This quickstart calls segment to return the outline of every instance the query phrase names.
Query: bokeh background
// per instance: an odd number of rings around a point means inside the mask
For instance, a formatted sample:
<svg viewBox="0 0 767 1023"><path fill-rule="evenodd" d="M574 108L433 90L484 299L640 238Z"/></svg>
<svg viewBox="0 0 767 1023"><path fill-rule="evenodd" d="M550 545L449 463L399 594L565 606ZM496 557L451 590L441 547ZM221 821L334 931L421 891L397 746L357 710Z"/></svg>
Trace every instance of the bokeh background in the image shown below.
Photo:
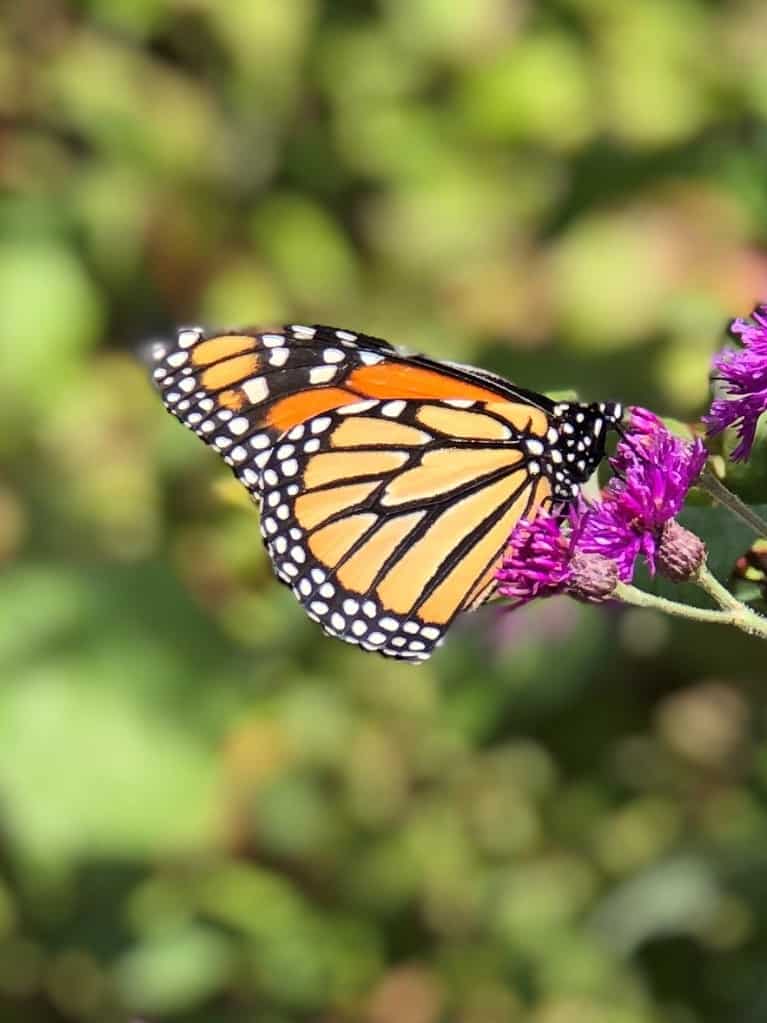
<svg viewBox="0 0 767 1023"><path fill-rule="evenodd" d="M727 320L767 294L767 6L760 0L86 0L27 0L3 8L0 41L0 1019L28 1022L178 1020L200 1023L757 1023L767 1018L767 668L758 642L637 612L604 611L556 600L511 616L492 611L466 620L432 662L415 670L324 639L270 574L251 509L222 464L161 410L134 345L179 323L326 322L376 333L429 354L478 362L539 390L574 388L586 399L616 398L694 420L706 405L708 360Z"/></svg>

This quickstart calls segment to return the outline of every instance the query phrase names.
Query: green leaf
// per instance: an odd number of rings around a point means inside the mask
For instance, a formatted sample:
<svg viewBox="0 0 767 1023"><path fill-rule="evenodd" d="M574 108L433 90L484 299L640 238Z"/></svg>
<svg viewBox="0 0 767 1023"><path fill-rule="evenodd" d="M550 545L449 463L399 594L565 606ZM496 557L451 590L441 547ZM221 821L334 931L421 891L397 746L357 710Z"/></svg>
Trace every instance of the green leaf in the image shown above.
<svg viewBox="0 0 767 1023"><path fill-rule="evenodd" d="M738 519L728 510L718 506L687 508L680 514L679 521L687 528L704 540L708 549L708 562L710 570L723 582L727 582L732 571L735 561L751 546L755 538L753 529ZM767 512L767 505L753 505L754 512L763 518Z"/></svg>
<svg viewBox="0 0 767 1023"><path fill-rule="evenodd" d="M68 865L83 857L123 858L179 854L208 844L213 833L215 817L216 767L212 751L165 715L151 715L145 707L111 684L107 675L100 687L90 673L95 669L83 658L58 656L22 672L0 692L0 790L9 842L20 856L38 863ZM138 677L143 668L139 657L134 666Z"/></svg>
<svg viewBox="0 0 767 1023"><path fill-rule="evenodd" d="M189 924L175 932L153 937L135 945L119 960L115 974L118 988L128 1006L142 1012L163 1013L186 1010L195 1007L221 987L230 972L232 957L229 941L211 928L196 924Z"/></svg>
<svg viewBox="0 0 767 1023"><path fill-rule="evenodd" d="M764 425L757 433L757 440L747 461L743 462L734 462L728 458L726 465L726 485L749 504L767 499L767 442ZM738 441L734 431L727 431L724 442L724 452L729 455Z"/></svg>

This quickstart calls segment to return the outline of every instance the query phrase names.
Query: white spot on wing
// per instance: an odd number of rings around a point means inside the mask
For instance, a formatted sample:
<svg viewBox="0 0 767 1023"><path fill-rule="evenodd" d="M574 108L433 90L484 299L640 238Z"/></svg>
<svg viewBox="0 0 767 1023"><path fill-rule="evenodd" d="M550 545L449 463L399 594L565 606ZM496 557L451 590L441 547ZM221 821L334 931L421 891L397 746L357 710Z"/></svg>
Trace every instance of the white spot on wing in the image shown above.
<svg viewBox="0 0 767 1023"><path fill-rule="evenodd" d="M189 348L199 341L202 335L202 329L195 327L190 328L184 328L179 330L177 336L177 343L182 348Z"/></svg>
<svg viewBox="0 0 767 1023"><path fill-rule="evenodd" d="M249 427L249 420L242 415L231 420L229 424L229 429L231 433L237 436L241 435L247 431Z"/></svg>
<svg viewBox="0 0 767 1023"><path fill-rule="evenodd" d="M316 329L312 327L304 325L292 325L291 329L298 337L300 341L304 339L309 340L313 339L316 334Z"/></svg>
<svg viewBox="0 0 767 1023"><path fill-rule="evenodd" d="M272 351L269 357L269 364L278 368L283 366L289 358L289 349L284 347L280 347L272 350Z"/></svg>
<svg viewBox="0 0 767 1023"><path fill-rule="evenodd" d="M337 410L338 414L343 415L355 414L366 411L378 405L379 404L378 400L366 400L341 407Z"/></svg>
<svg viewBox="0 0 767 1023"><path fill-rule="evenodd" d="M401 400L389 401L381 407L381 413L385 416L394 418L399 416L406 407L406 402Z"/></svg>
<svg viewBox="0 0 767 1023"><path fill-rule="evenodd" d="M326 383L333 379L337 371L337 367L330 365L311 368L309 372L309 382L313 385Z"/></svg>
<svg viewBox="0 0 767 1023"><path fill-rule="evenodd" d="M255 404L264 400L268 397L269 391L268 383L264 377L255 377L246 381L242 384L242 388L249 400Z"/></svg>

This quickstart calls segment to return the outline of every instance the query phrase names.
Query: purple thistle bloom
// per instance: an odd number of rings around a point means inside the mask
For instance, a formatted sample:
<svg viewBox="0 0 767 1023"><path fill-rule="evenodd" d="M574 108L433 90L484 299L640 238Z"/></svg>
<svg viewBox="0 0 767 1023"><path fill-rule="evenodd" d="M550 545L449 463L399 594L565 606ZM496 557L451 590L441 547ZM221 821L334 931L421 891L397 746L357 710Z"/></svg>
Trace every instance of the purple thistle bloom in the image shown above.
<svg viewBox="0 0 767 1023"><path fill-rule="evenodd" d="M544 597L566 592L585 602L600 602L610 598L618 579L614 565L601 555L581 552L578 545L580 532L589 507L583 500L572 506L566 520L545 512L540 513L532 522L521 520L512 531L506 556L497 576L499 594L512 599L517 607L539 597Z"/></svg>
<svg viewBox="0 0 767 1023"><path fill-rule="evenodd" d="M638 556L643 556L653 574L665 538L668 545L667 525L680 511L688 491L701 472L707 455L700 438L690 443L672 435L658 417L644 408L635 407L611 464L616 473L603 492L601 500L593 504L581 499L571 505L566 518L541 512L532 522L521 520L513 530L504 562L497 574L498 592L519 606L534 599L564 592L586 601L608 600L618 581L630 582Z"/></svg>
<svg viewBox="0 0 767 1023"><path fill-rule="evenodd" d="M731 456L735 461L748 459L754 442L758 420L767 409L767 304L761 304L752 311L751 320L735 319L730 326L730 332L742 342L743 348L723 350L713 358L714 377L724 383L726 394L713 400L709 413L704 418L710 436L734 426L740 439Z"/></svg>
<svg viewBox="0 0 767 1023"><path fill-rule="evenodd" d="M587 512L581 525L578 546L579 551L599 554L615 562L620 580L630 581L637 558L642 554L653 574L664 525L678 514L688 491L700 474L706 459L706 452L700 438L691 443L673 436L658 418L645 409L633 408L625 438L621 440L611 464L619 475L610 480L600 501Z"/></svg>
<svg viewBox="0 0 767 1023"><path fill-rule="evenodd" d="M524 519L520 520L513 529L503 564L497 575L499 593L520 605L536 598L565 592L572 577L571 561L574 551L573 536L568 537L561 531L559 518L542 511L532 522Z"/></svg>

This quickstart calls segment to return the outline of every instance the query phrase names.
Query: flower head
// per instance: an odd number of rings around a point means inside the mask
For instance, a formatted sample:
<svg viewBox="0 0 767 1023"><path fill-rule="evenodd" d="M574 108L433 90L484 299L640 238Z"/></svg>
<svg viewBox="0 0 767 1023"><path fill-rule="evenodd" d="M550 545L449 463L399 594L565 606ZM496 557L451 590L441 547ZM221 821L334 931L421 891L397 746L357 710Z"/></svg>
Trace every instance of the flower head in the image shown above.
<svg viewBox="0 0 767 1023"><path fill-rule="evenodd" d="M704 418L710 436L734 426L740 439L732 454L734 460L747 460L753 445L758 420L767 409L767 304L756 306L751 315L751 320L735 319L730 326L730 333L740 340L743 347L726 349L716 355L713 360L714 377L724 384L724 395L713 400L710 411Z"/></svg>
<svg viewBox="0 0 767 1023"><path fill-rule="evenodd" d="M646 409L632 408L626 433L619 443L611 463L617 474L608 484L599 503L595 504L584 518L578 538L579 551L602 554L614 561L621 581L631 580L636 559L642 554L652 572L656 571L656 557L664 525L678 514L689 489L700 474L707 456L702 441L686 442L671 434L660 419Z"/></svg>
<svg viewBox="0 0 767 1023"><path fill-rule="evenodd" d="M572 503L565 518L543 512L531 522L522 519L513 530L505 558L497 576L499 593L520 605L537 598L564 592L588 602L604 601L612 595L618 582L630 582L637 558L643 556L652 572L668 568L674 577L689 576L701 561L703 547L691 549L685 530L669 528L684 503L688 490L699 476L707 456L700 438L690 443L672 435L658 417L644 408L634 407L611 464L616 474L609 482L598 502L590 503L581 498Z"/></svg>
<svg viewBox="0 0 767 1023"><path fill-rule="evenodd" d="M706 560L706 546L700 538L672 519L665 524L662 530L657 555L658 568L665 577L675 582L684 582L693 579Z"/></svg>
<svg viewBox="0 0 767 1023"><path fill-rule="evenodd" d="M534 521L521 520L513 530L504 562L497 575L499 594L513 600L517 606L538 598L566 592L587 602L597 602L607 599L616 587L617 575L613 565L599 554L581 553L577 547L581 526L588 507L584 502L577 502L564 522L549 513L541 513Z"/></svg>

